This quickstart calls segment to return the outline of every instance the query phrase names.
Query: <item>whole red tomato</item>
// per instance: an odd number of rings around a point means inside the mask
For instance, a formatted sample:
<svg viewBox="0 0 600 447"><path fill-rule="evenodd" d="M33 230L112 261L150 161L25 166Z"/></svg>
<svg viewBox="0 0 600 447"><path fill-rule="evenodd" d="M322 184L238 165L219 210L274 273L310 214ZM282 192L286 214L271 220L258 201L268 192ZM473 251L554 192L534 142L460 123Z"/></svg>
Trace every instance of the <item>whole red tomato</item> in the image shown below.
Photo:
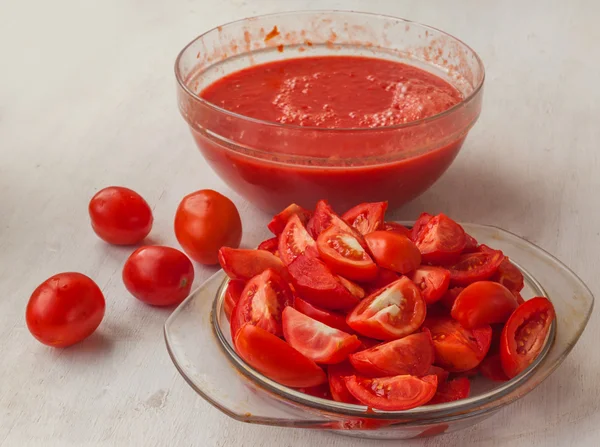
<svg viewBox="0 0 600 447"><path fill-rule="evenodd" d="M146 303L157 306L167 306L179 303L188 296L194 279L194 268L187 256L177 249L163 246L145 246L134 251L125 263L122 274L123 281L127 289L133 296Z"/></svg>
<svg viewBox="0 0 600 447"><path fill-rule="evenodd" d="M218 251L223 246L235 248L239 247L242 235L242 223L237 209L231 200L217 192L212 190L201 190L190 194L183 198L176 212L174 225L175 229L175 234L184 251L194 260L202 264L211 265L218 263Z"/></svg>
<svg viewBox="0 0 600 447"><path fill-rule="evenodd" d="M111 186L100 190L91 200L88 208L93 230L100 238L109 243L117 245L133 245L144 239L150 232L153 222L152 212L148 204L139 194L132 190L124 187Z"/></svg>
<svg viewBox="0 0 600 447"><path fill-rule="evenodd" d="M64 347L72 345L84 339L93 333L102 321L105 310L105 301L102 292L92 279L80 273L68 272L55 275L46 280L35 289L29 300L26 311L26 322L29 330L35 338L44 344L56 347Z"/></svg>

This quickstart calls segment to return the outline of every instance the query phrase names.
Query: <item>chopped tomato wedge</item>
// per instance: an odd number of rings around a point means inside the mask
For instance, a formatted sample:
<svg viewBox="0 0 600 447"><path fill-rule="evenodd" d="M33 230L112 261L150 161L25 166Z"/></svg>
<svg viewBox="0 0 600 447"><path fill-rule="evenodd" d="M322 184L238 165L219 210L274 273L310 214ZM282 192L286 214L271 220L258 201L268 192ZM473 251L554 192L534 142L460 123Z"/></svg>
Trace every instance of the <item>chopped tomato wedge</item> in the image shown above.
<svg viewBox="0 0 600 447"><path fill-rule="evenodd" d="M492 330L489 325L470 330L463 327L456 321L448 317L430 317L425 321L424 326L430 330L432 335L435 352L435 364L442 367L450 372L463 372L475 368L481 362L488 352L490 346L492 335Z"/></svg>
<svg viewBox="0 0 600 447"><path fill-rule="evenodd" d="M517 295L524 287L524 278L522 273L506 256L499 265L497 270L490 279L503 285L514 294Z"/></svg>
<svg viewBox="0 0 600 447"><path fill-rule="evenodd" d="M342 285L355 297L360 300L364 298L366 294L365 293L364 289L357 284L341 276L337 276Z"/></svg>
<svg viewBox="0 0 600 447"><path fill-rule="evenodd" d="M466 233L465 232L466 242L464 250L463 248L463 253L469 253L476 252L478 249L479 245L477 240L470 235Z"/></svg>
<svg viewBox="0 0 600 447"><path fill-rule="evenodd" d="M286 281L275 271L271 269L268 269L261 274L251 279L246 285L237 304L234 309L231 321L231 330L233 339L240 327L246 323L258 326L267 331L279 336L283 335L281 319L283 309L288 306L293 302L293 296Z"/></svg>
<svg viewBox="0 0 600 447"><path fill-rule="evenodd" d="M451 310L457 297L464 288L462 287L453 287L448 289L448 291L444 294L440 300L440 302L446 309Z"/></svg>
<svg viewBox="0 0 600 447"><path fill-rule="evenodd" d="M466 246L466 237L463 228L457 223L442 213L431 218L423 228L419 231L418 236L415 242L422 255L423 262L440 263L447 263L457 258Z"/></svg>
<svg viewBox="0 0 600 447"><path fill-rule="evenodd" d="M421 266L414 271L411 278L415 284L420 290L423 298L428 305L432 304L440 300L447 291L450 283L450 272L444 268L432 266Z"/></svg>
<svg viewBox="0 0 600 447"><path fill-rule="evenodd" d="M451 316L461 324L465 328L470 329L493 323L504 323L518 306L516 298L508 289L501 284L490 281L478 281L468 286L459 294L454 303L451 312Z"/></svg>
<svg viewBox="0 0 600 447"><path fill-rule="evenodd" d="M368 234L379 229L383 226L385 213L388 206L387 202L376 202L372 203L362 203L352 208L341 216L344 221L364 235Z"/></svg>
<svg viewBox="0 0 600 447"><path fill-rule="evenodd" d="M552 323L555 317L555 313L552 303L545 297L535 297L521 304L513 313L505 325L501 335L500 348L501 363L504 371L509 378L515 377L527 368L537 358L543 347Z"/></svg>
<svg viewBox="0 0 600 447"><path fill-rule="evenodd" d="M378 270L377 266L353 234L340 230L337 226L332 226L321 232L317 240L317 246L321 259L336 273L350 279L360 281L368 281L375 278Z"/></svg>
<svg viewBox="0 0 600 447"><path fill-rule="evenodd" d="M345 315L317 307L300 298L296 297L294 300L294 308L305 315L306 315L331 327L349 333L353 332L351 328L347 324Z"/></svg>
<svg viewBox="0 0 600 447"><path fill-rule="evenodd" d="M347 317L348 324L359 333L369 337L384 340L391 340L400 338L415 332L422 324L426 315L426 305L414 283L405 276L377 291L365 298L360 303Z"/></svg>
<svg viewBox="0 0 600 447"><path fill-rule="evenodd" d="M390 270L383 268L379 268L377 277L373 280L369 282L364 284L366 293L369 294L379 289L384 287L400 278L400 275Z"/></svg>
<svg viewBox="0 0 600 447"><path fill-rule="evenodd" d="M311 216L311 212L307 210L296 204L292 204L278 214L274 216L270 223L267 226L270 231L278 237L283 231L290 218L294 215L298 216L299 220L305 226Z"/></svg>
<svg viewBox="0 0 600 447"><path fill-rule="evenodd" d="M522 296L518 291L515 295L518 303L520 305L524 303L525 301Z"/></svg>
<svg viewBox="0 0 600 447"><path fill-rule="evenodd" d="M366 378L355 376L350 376L345 379L347 388L352 395L362 403L372 408L388 411L399 411L411 409L425 404L431 400L436 393L437 383L437 376L431 375L420 378L408 375L398 375L398 376L382 378Z"/></svg>
<svg viewBox="0 0 600 447"><path fill-rule="evenodd" d="M278 249L280 258L287 267L300 255L317 256L318 254L315 240L309 234L297 215L295 214L290 217L287 224L279 237L279 244Z"/></svg>
<svg viewBox="0 0 600 447"><path fill-rule="evenodd" d="M345 381L345 377L354 376L356 372L348 361L345 361L337 364L329 365L327 368L329 384L330 389L333 400L346 403L355 404L359 403L357 399L348 391Z"/></svg>
<svg viewBox="0 0 600 447"><path fill-rule="evenodd" d="M457 286L465 286L475 282L489 279L496 271L503 260L504 256L502 252L498 250L487 249L487 251L483 251L461 255L456 263L449 268L451 284Z"/></svg>
<svg viewBox="0 0 600 447"><path fill-rule="evenodd" d="M333 364L338 363L346 359L348 355L358 349L361 343L355 335L351 335L340 330L326 325L325 324L299 312L292 307L286 307L283 312L283 331L285 340L294 348L304 355L317 363L328 364Z"/></svg>
<svg viewBox="0 0 600 447"><path fill-rule="evenodd" d="M461 377L443 383L438 385L437 391L434 396L429 402L430 405L450 402L468 398L470 393L470 380L466 377Z"/></svg>
<svg viewBox="0 0 600 447"><path fill-rule="evenodd" d="M385 231L388 231L398 233L410 238L412 240L412 230L398 223L394 222L384 222L382 229Z"/></svg>
<svg viewBox="0 0 600 447"><path fill-rule="evenodd" d="M426 213L422 213L419 217L415 222L412 228L411 233L411 239L413 242L417 241L421 232L425 227L429 221L433 218L433 215Z"/></svg>
<svg viewBox="0 0 600 447"><path fill-rule="evenodd" d="M414 270L421 264L421 253L414 243L407 237L394 232L384 231L376 231L366 235L365 240L373 257L379 266L399 273L405 274Z"/></svg>
<svg viewBox="0 0 600 447"><path fill-rule="evenodd" d="M224 310L228 321L230 321L234 310L236 305L240 298L244 288L247 282L238 280L230 280L225 291L224 302Z"/></svg>
<svg viewBox="0 0 600 447"><path fill-rule="evenodd" d="M281 259L269 252L264 250L236 249L228 247L221 247L218 252L219 263L227 275L232 279L244 280L246 281L262 273L267 269L272 269L279 273L284 278L289 278L286 268Z"/></svg>
<svg viewBox="0 0 600 447"><path fill-rule="evenodd" d="M279 240L276 236L272 238L262 241L257 248L259 250L263 250L268 251L276 256L278 251Z"/></svg>
<svg viewBox="0 0 600 447"><path fill-rule="evenodd" d="M245 324L239 330L234 339L234 345L241 358L252 367L269 378L283 385L296 388L317 386L328 381L325 373L316 363L304 356L284 341L271 333L251 324Z"/></svg>
<svg viewBox="0 0 600 447"><path fill-rule="evenodd" d="M316 240L320 234L331 226L334 226L341 230L353 234L364 248L366 247L362 234L357 230L348 224L339 216L335 213L327 201L322 200L317 203L314 214L308 222L306 227L311 236Z"/></svg>
<svg viewBox="0 0 600 447"><path fill-rule="evenodd" d="M429 370L427 374L428 375L436 375L438 378L438 387L443 383L447 381L450 373L442 368L434 365L432 365Z"/></svg>
<svg viewBox="0 0 600 447"><path fill-rule="evenodd" d="M430 332L426 331L412 334L400 339L380 344L369 349L351 354L349 358L351 363L358 373L370 377L383 377L399 375L407 375L423 376L428 374L434 360L434 350Z"/></svg>
<svg viewBox="0 0 600 447"><path fill-rule="evenodd" d="M485 377L493 381L502 382L508 381L509 379L503 371L500 357L499 353L494 355L488 355L482 362L479 367L481 374Z"/></svg>

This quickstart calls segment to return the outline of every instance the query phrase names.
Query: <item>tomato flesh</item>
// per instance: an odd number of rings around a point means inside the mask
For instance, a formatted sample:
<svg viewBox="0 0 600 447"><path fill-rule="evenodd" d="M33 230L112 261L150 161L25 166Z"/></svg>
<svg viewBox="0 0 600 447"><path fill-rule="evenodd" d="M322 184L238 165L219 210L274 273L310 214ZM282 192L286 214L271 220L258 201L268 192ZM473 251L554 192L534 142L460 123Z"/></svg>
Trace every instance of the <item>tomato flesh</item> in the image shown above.
<svg viewBox="0 0 600 447"><path fill-rule="evenodd" d="M441 299L448 290L450 282L450 272L446 269L440 267L430 266L421 266L414 271L411 278L415 284L420 290L423 298L428 305L435 303Z"/></svg>
<svg viewBox="0 0 600 447"><path fill-rule="evenodd" d="M451 316L461 324L465 328L470 329L489 324L506 322L512 313L518 306L516 297L505 287L501 284L489 281L480 281L471 284L464 289L457 297L453 305L451 312Z"/></svg>
<svg viewBox="0 0 600 447"><path fill-rule="evenodd" d="M421 253L415 244L407 237L394 232L384 231L376 231L366 235L365 240L374 259L379 266L398 273L405 274L414 270L421 264Z"/></svg>
<svg viewBox="0 0 600 447"><path fill-rule="evenodd" d="M238 249L226 247L222 247L218 253L219 263L229 278L234 279L247 281L263 272L267 269L272 269L279 273L283 278L289 278L287 270L281 259L269 252L264 250Z"/></svg>
<svg viewBox="0 0 600 447"><path fill-rule="evenodd" d="M497 250L487 250L489 251L465 254L461 256L456 263L449 267L451 285L456 286L466 286L472 283L489 279L496 271L503 260L504 256L502 252Z"/></svg>
<svg viewBox="0 0 600 447"><path fill-rule="evenodd" d="M277 256L278 251L279 239L280 238L274 237L263 241L258 245L257 250L264 250L269 252Z"/></svg>
<svg viewBox="0 0 600 447"><path fill-rule="evenodd" d="M230 321L235 307L239 301L246 284L246 282L238 280L230 280L225 291L224 302L224 310L227 320Z"/></svg>
<svg viewBox="0 0 600 447"><path fill-rule="evenodd" d="M279 237L279 243L278 247L279 255L284 264L288 266L300 255L315 256L318 254L315 240L309 234L297 215L293 214L290 218L287 224Z"/></svg>
<svg viewBox="0 0 600 447"><path fill-rule="evenodd" d="M423 228L419 232L415 243L420 251L424 262L437 263L445 263L457 258L466 246L466 238L465 233L461 226L444 214L440 214L431 218Z"/></svg>
<svg viewBox="0 0 600 447"><path fill-rule="evenodd" d="M387 202L376 202L372 203L362 203L352 208L341 216L344 221L364 235L368 234L379 229L383 226L385 213L388 205Z"/></svg>
<svg viewBox="0 0 600 447"><path fill-rule="evenodd" d="M338 329L347 333L353 333L352 329L347 324L345 315L317 307L300 298L296 297L294 300L294 308L305 315L306 315L331 327Z"/></svg>
<svg viewBox="0 0 600 447"><path fill-rule="evenodd" d="M274 216L270 223L267 226L268 228L274 235L279 236L283 231L290 218L295 215L297 216L304 226L306 224L311 216L311 212L307 210L296 204L292 204L278 214Z"/></svg>
<svg viewBox="0 0 600 447"><path fill-rule="evenodd" d="M460 377L455 379L439 384L436 392L433 398L429 402L430 405L445 403L468 398L470 393L470 380L466 377Z"/></svg>
<svg viewBox="0 0 600 447"><path fill-rule="evenodd" d="M338 279L343 286L355 297L360 300L364 298L366 294L365 293L364 289L357 284L341 276L338 276Z"/></svg>

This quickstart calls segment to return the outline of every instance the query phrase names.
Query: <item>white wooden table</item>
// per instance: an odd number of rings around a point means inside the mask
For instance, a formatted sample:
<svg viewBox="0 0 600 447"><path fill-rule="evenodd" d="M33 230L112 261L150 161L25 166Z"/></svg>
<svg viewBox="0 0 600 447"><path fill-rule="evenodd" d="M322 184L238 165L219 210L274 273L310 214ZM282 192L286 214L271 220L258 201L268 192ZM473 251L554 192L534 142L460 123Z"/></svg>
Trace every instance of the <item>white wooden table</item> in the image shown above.
<svg viewBox="0 0 600 447"><path fill-rule="evenodd" d="M121 266L130 250L108 246L97 239L88 224L87 203L96 190L111 184L127 185L143 194L155 211L154 242L176 245L171 223L179 199L195 189L214 188L233 198L241 212L245 228L243 243L250 246L261 240L268 217L228 190L203 162L176 108L173 63L178 50L197 34L229 20L285 9L330 8L365 10L401 16L436 26L462 38L478 51L487 66L487 79L483 114L454 166L431 190L394 217L413 218L422 210L446 212L459 220L500 225L535 242L571 266L597 294L600 290L598 263L600 245L600 63L598 56L600 6L596 2L530 1L493 2L469 1L317 0L313 1L225 0L214 1L106 0L99 2L72 0L0 0L0 447L43 446L231 446L340 447L398 445L354 440L326 433L245 425L227 418L192 392L171 364L162 339L162 325L169 312L146 307L128 295L121 282ZM531 394L485 422L466 431L403 445L420 446L596 446L600 437L600 329L597 311L577 347L556 373ZM78 270L95 278L107 297L107 312L99 331L86 341L68 350L49 349L36 342L27 331L23 315L29 295L40 282L58 271ZM196 267L197 285L213 270Z"/></svg>

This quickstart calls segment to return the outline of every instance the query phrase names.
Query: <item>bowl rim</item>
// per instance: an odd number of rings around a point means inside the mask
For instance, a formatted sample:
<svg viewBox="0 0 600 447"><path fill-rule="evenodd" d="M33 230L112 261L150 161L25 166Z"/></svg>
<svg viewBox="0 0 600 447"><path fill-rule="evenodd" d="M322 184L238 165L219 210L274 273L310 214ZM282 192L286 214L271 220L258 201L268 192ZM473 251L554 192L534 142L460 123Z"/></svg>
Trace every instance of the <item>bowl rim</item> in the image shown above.
<svg viewBox="0 0 600 447"><path fill-rule="evenodd" d="M483 88L486 75L483 61L475 50L460 39L438 28L415 21L390 15L356 11L331 9L332 10L300 10L272 13L248 17L228 22L210 29L191 40L179 53L175 61L174 68L177 83L184 92L193 99L217 113L223 114L230 118L246 121L258 125L291 130L302 130L307 132L330 133L336 133L355 132L359 133L374 132L380 132L403 129L414 127L441 119L459 110L476 98ZM259 19L280 16L287 16L307 13L322 14L340 14L340 13L394 20L440 33L457 42L473 54L481 71L481 77L474 87L472 92L450 108L431 116L410 122L378 127L365 127L333 128L310 126L303 126L292 124L274 122L251 117L222 108L211 102L199 96L188 87L187 80L181 75L180 63L185 53L199 40L211 33L219 31L230 26ZM256 52L262 50L252 50L246 53Z"/></svg>

